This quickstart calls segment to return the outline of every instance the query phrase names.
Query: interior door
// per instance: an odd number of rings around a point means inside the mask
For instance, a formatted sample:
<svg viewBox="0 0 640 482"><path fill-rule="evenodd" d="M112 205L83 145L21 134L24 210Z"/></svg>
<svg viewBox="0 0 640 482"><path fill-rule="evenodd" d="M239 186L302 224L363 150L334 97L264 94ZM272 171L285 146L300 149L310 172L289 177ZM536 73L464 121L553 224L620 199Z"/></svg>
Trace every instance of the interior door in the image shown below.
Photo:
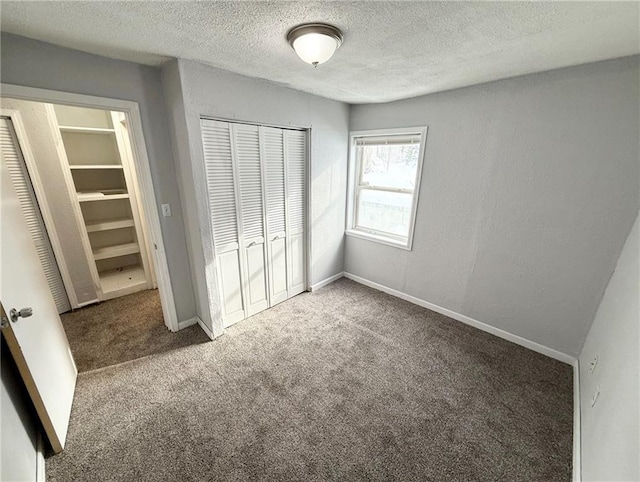
<svg viewBox="0 0 640 482"><path fill-rule="evenodd" d="M305 235L306 215L306 162L307 154L306 131L284 130L285 150L287 215L288 221L287 237L288 296L291 297L306 290L306 239Z"/></svg>
<svg viewBox="0 0 640 482"><path fill-rule="evenodd" d="M267 252L269 280L270 307L288 299L286 244L286 205L283 130L269 127L261 127L260 129L266 200L267 242Z"/></svg>
<svg viewBox="0 0 640 482"><path fill-rule="evenodd" d="M234 141L232 146L235 151L236 166L238 173L238 180L241 208L240 222L242 227L240 235L240 242L245 261L245 271L244 282L246 298L245 308L247 316L251 316L269 307L268 294L268 285L266 273L266 255L265 232L264 195L262 187L262 174L260 154L259 127L253 125L231 124L230 127Z"/></svg>
<svg viewBox="0 0 640 482"><path fill-rule="evenodd" d="M59 452L64 448L77 376L76 367L71 354L69 345L43 271L5 161L3 156L0 169L0 210L2 221L2 229L0 235L0 257L2 269L0 275L0 304L2 331L47 436L54 451ZM18 310L22 316L11 316L12 309Z"/></svg>
<svg viewBox="0 0 640 482"><path fill-rule="evenodd" d="M19 142L11 119L7 117L0 117L0 152L6 164L28 226L29 232L33 241L51 293L57 306L58 313L64 313L71 310L71 306L60 272L38 203L23 154L22 147Z"/></svg>

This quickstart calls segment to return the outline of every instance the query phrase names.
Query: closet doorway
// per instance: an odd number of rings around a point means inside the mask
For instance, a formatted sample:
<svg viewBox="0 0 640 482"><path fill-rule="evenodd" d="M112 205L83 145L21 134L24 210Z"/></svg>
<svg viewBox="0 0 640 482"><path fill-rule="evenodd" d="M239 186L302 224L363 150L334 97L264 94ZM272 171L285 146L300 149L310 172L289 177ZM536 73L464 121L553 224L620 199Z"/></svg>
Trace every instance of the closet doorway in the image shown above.
<svg viewBox="0 0 640 482"><path fill-rule="evenodd" d="M221 287L220 299L223 326L226 327L295 296L307 289L307 186L308 132L303 129L267 126L205 118L200 119L214 251L218 259L217 274Z"/></svg>
<svg viewBox="0 0 640 482"><path fill-rule="evenodd" d="M62 320L80 371L102 367L153 353L156 348L171 348L172 343L185 344L186 333L171 334L167 329L177 331L178 327L151 180L138 111L135 103L3 85L0 130L3 162L7 164L53 297Z"/></svg>

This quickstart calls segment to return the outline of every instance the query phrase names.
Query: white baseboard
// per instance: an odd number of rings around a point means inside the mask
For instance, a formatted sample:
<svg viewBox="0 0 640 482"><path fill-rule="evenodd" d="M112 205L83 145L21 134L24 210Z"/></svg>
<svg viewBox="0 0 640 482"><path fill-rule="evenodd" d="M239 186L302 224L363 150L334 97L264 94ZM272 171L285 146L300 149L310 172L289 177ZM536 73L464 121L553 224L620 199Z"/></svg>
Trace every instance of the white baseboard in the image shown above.
<svg viewBox="0 0 640 482"><path fill-rule="evenodd" d="M574 394L573 400L574 408L573 448L573 482L581 482L582 478L581 473L581 415L580 392L580 380L579 359L576 359L573 364Z"/></svg>
<svg viewBox="0 0 640 482"><path fill-rule="evenodd" d="M194 317L181 321L178 322L178 330L181 330L190 326L192 326L198 323L199 319L198 317Z"/></svg>
<svg viewBox="0 0 640 482"><path fill-rule="evenodd" d="M343 277L346 274L343 272L339 272L341 273L336 274L317 283L310 286L310 291L312 292L317 290Z"/></svg>
<svg viewBox="0 0 640 482"><path fill-rule="evenodd" d="M354 281L423 307L469 325L537 352L565 363L573 365L576 359L572 356L553 349L487 324L415 297L344 271L343 276Z"/></svg>
<svg viewBox="0 0 640 482"><path fill-rule="evenodd" d="M212 341L216 338L214 334L199 317L195 317L195 319L197 323L203 330Z"/></svg>
<svg viewBox="0 0 640 482"><path fill-rule="evenodd" d="M96 298L92 300L83 302L82 303L78 303L76 307L72 309L77 309L90 305L95 304L100 302L100 300Z"/></svg>

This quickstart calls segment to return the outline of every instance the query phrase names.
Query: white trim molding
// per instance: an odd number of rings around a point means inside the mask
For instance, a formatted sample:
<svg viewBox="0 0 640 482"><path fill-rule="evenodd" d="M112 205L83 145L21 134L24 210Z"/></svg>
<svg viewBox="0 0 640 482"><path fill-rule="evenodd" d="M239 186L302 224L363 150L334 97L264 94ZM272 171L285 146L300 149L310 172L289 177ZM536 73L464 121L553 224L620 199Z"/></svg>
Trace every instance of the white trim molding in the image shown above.
<svg viewBox="0 0 640 482"><path fill-rule="evenodd" d="M42 432L38 431L36 438L36 447L37 451L36 458L36 482L46 482L46 475L45 470L46 466L45 461L45 450Z"/></svg>
<svg viewBox="0 0 640 482"><path fill-rule="evenodd" d="M336 274L321 281L310 286L309 291L313 292L343 277L344 277L344 272L340 272Z"/></svg>
<svg viewBox="0 0 640 482"><path fill-rule="evenodd" d="M197 324L199 319L198 317L194 317L184 320L178 322L178 330L181 330Z"/></svg>
<svg viewBox="0 0 640 482"><path fill-rule="evenodd" d="M344 271L344 277L412 303L423 307L474 327L481 330L534 351L550 357L567 364L573 365L576 359L575 357L545 346L474 319L407 294Z"/></svg>
<svg viewBox="0 0 640 482"><path fill-rule="evenodd" d="M573 442L573 476L572 478L573 482L581 482L582 478L581 471L581 415L580 392L580 372L579 359L575 359L573 363L574 397L573 395L574 413Z"/></svg>
<svg viewBox="0 0 640 482"><path fill-rule="evenodd" d="M94 299L80 303L77 304L77 308L81 308L92 304L98 303L101 301L97 298Z"/></svg>
<svg viewBox="0 0 640 482"><path fill-rule="evenodd" d="M193 318L196 322L202 329L207 335L213 341L216 337L214 334L207 326L199 317L195 317Z"/></svg>

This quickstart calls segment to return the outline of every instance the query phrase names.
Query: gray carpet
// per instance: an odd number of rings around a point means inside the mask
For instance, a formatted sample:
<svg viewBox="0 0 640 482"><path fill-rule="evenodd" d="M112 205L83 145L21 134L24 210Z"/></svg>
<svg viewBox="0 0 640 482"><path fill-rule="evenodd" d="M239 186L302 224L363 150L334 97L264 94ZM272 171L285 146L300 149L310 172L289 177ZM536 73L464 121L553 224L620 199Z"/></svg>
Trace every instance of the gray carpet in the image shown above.
<svg viewBox="0 0 640 482"><path fill-rule="evenodd" d="M92 305L61 315L61 319L78 369L81 372L104 367L190 345L210 341L198 326L193 326L173 334L165 326L158 290L146 290L133 294Z"/></svg>
<svg viewBox="0 0 640 482"><path fill-rule="evenodd" d="M47 476L51 481L96 481L311 480L564 481L571 480L572 438L572 371L571 367L432 312L343 279L315 293L305 293L238 324L214 342L191 346L79 375L66 451L47 460Z"/></svg>

